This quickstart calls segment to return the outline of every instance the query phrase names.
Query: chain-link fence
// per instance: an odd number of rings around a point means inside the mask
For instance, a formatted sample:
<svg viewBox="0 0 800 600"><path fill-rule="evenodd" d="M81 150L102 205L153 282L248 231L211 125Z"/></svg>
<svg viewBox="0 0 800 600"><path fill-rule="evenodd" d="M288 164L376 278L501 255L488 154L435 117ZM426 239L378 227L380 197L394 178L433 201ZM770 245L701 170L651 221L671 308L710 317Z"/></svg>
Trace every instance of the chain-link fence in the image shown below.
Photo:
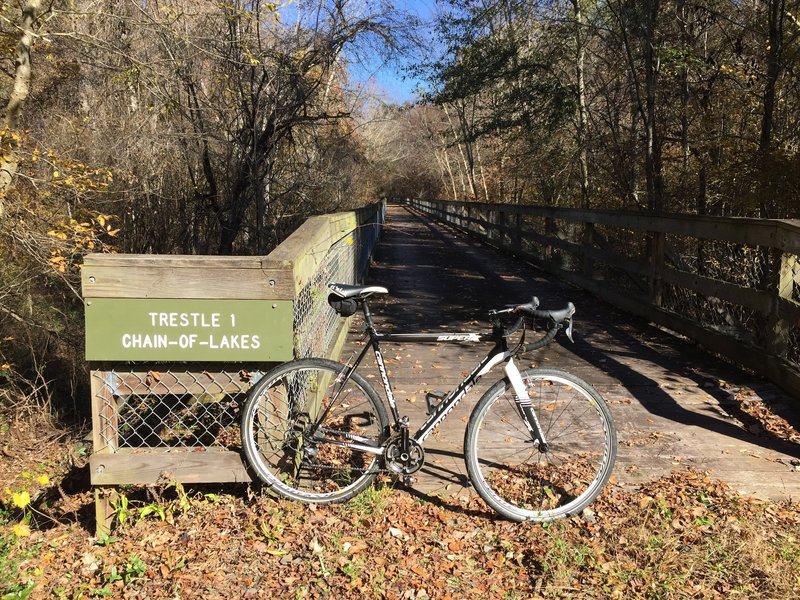
<svg viewBox="0 0 800 600"><path fill-rule="evenodd" d="M177 450L240 450L239 412L249 389L270 365L203 363L109 365L91 371L95 453L138 452L173 452ZM331 282L358 283L365 273L379 236L385 216L384 204L380 203L355 213L354 226L327 245L312 249L320 255L312 261L317 266L310 272L304 272L302 288L293 299L294 356L298 357L311 356L330 356L343 333L347 323L331 309L327 302L327 284Z"/></svg>
<svg viewBox="0 0 800 600"><path fill-rule="evenodd" d="M384 204L380 204L374 215L363 215L359 220L358 227L337 240L331 245L316 271L297 295L294 309L295 357L322 356L327 355L336 342L341 329L341 318L333 310L327 302L329 282L352 283L359 282L366 271L385 217Z"/></svg>
<svg viewBox="0 0 800 600"><path fill-rule="evenodd" d="M645 214L475 203L408 201L412 206L481 238L519 254L618 305L697 338L704 345L768 375L786 387L800 394L800 222L681 216L657 216Z"/></svg>
<svg viewBox="0 0 800 600"><path fill-rule="evenodd" d="M158 448L209 448L216 447L234 449L239 447L238 416L243 398L252 383L262 375L257 371L186 370L186 365L160 371L92 371L92 388L99 403L96 431L99 443L95 451L117 451L123 449Z"/></svg>

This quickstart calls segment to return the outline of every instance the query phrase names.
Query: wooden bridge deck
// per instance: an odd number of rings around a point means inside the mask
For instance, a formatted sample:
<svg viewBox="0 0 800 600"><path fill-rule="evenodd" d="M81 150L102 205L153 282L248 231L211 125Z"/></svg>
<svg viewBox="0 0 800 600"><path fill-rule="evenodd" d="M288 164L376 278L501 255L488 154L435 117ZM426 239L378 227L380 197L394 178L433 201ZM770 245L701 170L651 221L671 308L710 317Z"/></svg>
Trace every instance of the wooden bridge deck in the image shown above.
<svg viewBox="0 0 800 600"><path fill-rule="evenodd" d="M800 499L800 444L770 434L739 408L741 402L767 406L796 429L800 429L800 399L792 399L776 387L698 350L693 344L618 311L589 294L564 283L547 279L534 267L457 234L452 230L398 206L389 206L385 232L366 282L386 286L391 295L374 301L371 306L379 331L481 331L487 327L486 310L539 296L543 308L558 308L571 300L577 307L574 345L563 339L542 350L525 356L522 365L556 366L575 373L595 386L609 402L617 424L620 443L615 477L618 484L636 484L687 466L708 471L742 493L773 499ZM413 430L425 419L425 392L452 389L489 349L478 344L386 344L383 348L401 413L410 417ZM463 493L468 489L462 446L466 420L477 399L503 372L498 369L487 375L426 442L426 464L413 485L416 490L437 493ZM359 344L360 325L354 321L348 340L349 351ZM373 365L365 365L366 374L381 391Z"/></svg>

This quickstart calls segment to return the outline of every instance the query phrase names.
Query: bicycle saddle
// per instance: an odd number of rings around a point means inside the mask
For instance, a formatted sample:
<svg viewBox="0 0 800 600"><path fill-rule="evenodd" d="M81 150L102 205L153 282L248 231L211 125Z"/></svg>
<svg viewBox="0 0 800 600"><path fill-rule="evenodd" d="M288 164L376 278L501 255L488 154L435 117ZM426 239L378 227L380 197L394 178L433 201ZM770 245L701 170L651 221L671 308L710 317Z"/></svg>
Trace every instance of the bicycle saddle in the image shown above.
<svg viewBox="0 0 800 600"><path fill-rule="evenodd" d="M379 286L361 286L338 283L329 283L328 286L333 294L344 299L355 299L359 300L367 297L373 294L387 294L389 289Z"/></svg>

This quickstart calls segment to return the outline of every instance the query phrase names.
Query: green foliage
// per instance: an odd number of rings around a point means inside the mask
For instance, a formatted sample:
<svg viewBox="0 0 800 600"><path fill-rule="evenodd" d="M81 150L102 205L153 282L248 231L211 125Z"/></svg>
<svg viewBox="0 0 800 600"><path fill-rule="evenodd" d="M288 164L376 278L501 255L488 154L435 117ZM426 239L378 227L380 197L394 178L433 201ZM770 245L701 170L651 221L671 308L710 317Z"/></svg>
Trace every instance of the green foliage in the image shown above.
<svg viewBox="0 0 800 600"><path fill-rule="evenodd" d="M130 517L129 502L127 497L125 494L119 493L111 500L111 504L114 511L116 520L119 525L124 527L127 523Z"/></svg>
<svg viewBox="0 0 800 600"><path fill-rule="evenodd" d="M348 502L347 509L362 517L379 513L386 507L392 495L392 489L389 487L372 485L363 492Z"/></svg>
<svg viewBox="0 0 800 600"><path fill-rule="evenodd" d="M6 533L0 530L0 600L22 600L28 597L36 587L36 582L33 573L21 569L21 565L30 559L38 555L40 548L38 544L26 549L20 549L18 539L15 535ZM0 519L5 518L0 513Z"/></svg>

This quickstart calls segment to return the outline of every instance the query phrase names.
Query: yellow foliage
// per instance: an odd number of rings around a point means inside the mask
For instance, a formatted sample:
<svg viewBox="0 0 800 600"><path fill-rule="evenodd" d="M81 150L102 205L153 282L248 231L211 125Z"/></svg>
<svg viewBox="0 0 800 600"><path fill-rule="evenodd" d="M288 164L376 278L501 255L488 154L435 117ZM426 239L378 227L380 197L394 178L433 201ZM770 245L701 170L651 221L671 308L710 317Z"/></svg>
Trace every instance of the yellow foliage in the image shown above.
<svg viewBox="0 0 800 600"><path fill-rule="evenodd" d="M23 491L21 492L16 492L12 494L12 502L14 506L24 510L30 503L31 501L30 495L28 491Z"/></svg>
<svg viewBox="0 0 800 600"><path fill-rule="evenodd" d="M97 252L112 253L117 251L109 239L115 237L122 231L112 225L117 218L113 215L86 210L81 213L82 219L78 220L73 218L60 224L55 228L47 232L48 236L60 242L57 246L50 251L49 265L55 270L61 273L66 273L72 267L79 268L82 256L90 252Z"/></svg>

